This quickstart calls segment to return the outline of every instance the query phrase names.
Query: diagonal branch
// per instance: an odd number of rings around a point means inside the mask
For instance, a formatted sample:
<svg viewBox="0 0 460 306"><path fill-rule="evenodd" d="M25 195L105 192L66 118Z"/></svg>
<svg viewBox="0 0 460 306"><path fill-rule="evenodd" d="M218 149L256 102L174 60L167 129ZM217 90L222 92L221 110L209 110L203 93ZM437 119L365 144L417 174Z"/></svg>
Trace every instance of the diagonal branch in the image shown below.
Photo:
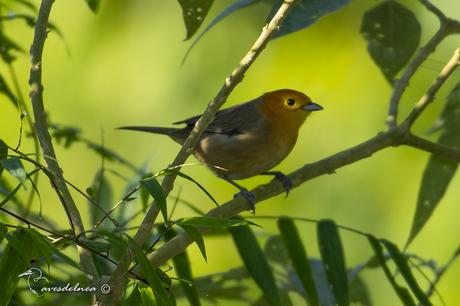
<svg viewBox="0 0 460 306"><path fill-rule="evenodd" d="M43 96L42 73L42 57L44 45L47 34L47 27L50 13L54 0L43 0L40 7L36 24L33 42L30 50L31 62L29 85L30 85L30 96L32 104L35 121L35 130L41 146L49 172L55 177L55 185L51 185L56 189L57 193L62 195L62 204L66 212L75 237L84 233L84 229L80 214L70 193L65 183L62 172L57 160L55 152L48 129L47 116L44 106ZM78 247L81 268L93 281L97 276L97 271L91 253L82 248Z"/></svg>
<svg viewBox="0 0 460 306"><path fill-rule="evenodd" d="M243 79L247 71L263 50L273 35L277 32L289 11L297 0L285 0L270 22L263 28L262 32L248 52L243 58L232 73L226 78L224 83L216 96L208 105L206 110L196 124L172 163L169 167L175 167L183 164L192 152L205 129L214 119L215 114L223 105L233 90ZM120 262L111 279L112 286L111 287L110 304L115 304L122 293L126 280L125 276L128 270L129 265L132 260L132 254L126 252ZM133 239L140 245L145 241L153 226L159 211L158 204L154 201L150 208L146 214L142 223ZM162 186L166 195L172 190L176 175L168 175L163 179Z"/></svg>

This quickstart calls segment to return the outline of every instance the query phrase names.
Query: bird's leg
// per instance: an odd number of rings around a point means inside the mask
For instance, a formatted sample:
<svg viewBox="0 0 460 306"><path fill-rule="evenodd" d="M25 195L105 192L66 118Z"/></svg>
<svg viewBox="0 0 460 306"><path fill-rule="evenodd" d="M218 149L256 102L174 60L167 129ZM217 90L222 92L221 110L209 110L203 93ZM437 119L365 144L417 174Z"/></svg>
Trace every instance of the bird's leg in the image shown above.
<svg viewBox="0 0 460 306"><path fill-rule="evenodd" d="M246 199L250 206L252 211L254 215L255 213L255 198L253 194L244 187L240 185L231 179L226 176L221 176L222 180L223 179L234 186L240 190L240 192L236 194L235 195L234 197L241 195Z"/></svg>
<svg viewBox="0 0 460 306"><path fill-rule="evenodd" d="M280 181L283 185L286 193L285 198L288 196L289 192L292 188L292 182L288 176L279 171L268 171L261 174L264 175L273 175L275 180L276 180Z"/></svg>

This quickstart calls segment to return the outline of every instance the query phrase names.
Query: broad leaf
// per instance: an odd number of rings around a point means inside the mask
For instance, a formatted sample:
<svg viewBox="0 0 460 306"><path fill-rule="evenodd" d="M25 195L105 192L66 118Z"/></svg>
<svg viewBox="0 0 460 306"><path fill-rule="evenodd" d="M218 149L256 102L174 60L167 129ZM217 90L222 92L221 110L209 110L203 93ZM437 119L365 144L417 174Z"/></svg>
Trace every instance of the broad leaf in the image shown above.
<svg viewBox="0 0 460 306"><path fill-rule="evenodd" d="M329 283L330 283L332 290L336 299L337 305L341 306L345 306L349 305L349 294L347 274L343 250L336 224L331 220L323 220L318 223L317 230L319 247L323 263Z"/></svg>
<svg viewBox="0 0 460 306"><path fill-rule="evenodd" d="M308 304L313 306L315 305L319 305L319 301L312 272L308 259L306 251L299 234L291 218L283 217L278 219L278 226L285 246L289 254L296 272L299 277L307 296Z"/></svg>
<svg viewBox="0 0 460 306"><path fill-rule="evenodd" d="M250 227L246 225L247 226L232 227L230 230L235 244L248 272L265 295L265 297L270 304L277 306L282 304L280 294L277 287L273 273L263 252L259 245L255 236Z"/></svg>
<svg viewBox="0 0 460 306"><path fill-rule="evenodd" d="M387 265L386 260L384 256L382 247L379 242L376 238L372 236L368 236L369 242L375 253L376 258L385 274L385 275L403 304L403 305L408 306L415 306L415 302L413 301L412 297L407 289L397 284L390 270Z"/></svg>
<svg viewBox="0 0 460 306"><path fill-rule="evenodd" d="M141 184L152 196L155 200L160 209L161 212L166 223L168 222L167 206L166 197L163 189L159 183L154 177L150 177L150 178L142 180L141 179Z"/></svg>
<svg viewBox="0 0 460 306"><path fill-rule="evenodd" d="M426 306L430 306L432 305L429 299L421 288L418 284L409 267L407 259L399 250L396 245L386 240L382 240L382 244L383 243L390 254L399 271L404 278L414 294L422 305Z"/></svg>
<svg viewBox="0 0 460 306"><path fill-rule="evenodd" d="M193 36L196 32L203 22L211 7L214 1L215 0L178 0L179 3L182 9L183 17L186 29L187 34L185 40L186 40Z"/></svg>
<svg viewBox="0 0 460 306"><path fill-rule="evenodd" d="M458 164L452 161L444 159L436 155L432 155L424 171L418 196L416 210L413 219L411 231L406 245L408 245L418 234L427 222L443 197L449 185L457 170ZM443 131L438 140L439 145L446 146L460 151L460 81L449 95L444 109L439 120L441 124Z"/></svg>
<svg viewBox="0 0 460 306"><path fill-rule="evenodd" d="M397 73L406 65L417 49L419 45L421 32L421 27L415 15L409 9L395 1L384 1L365 13L361 27L361 31L368 44L368 51L372 59L378 66L388 81L392 84Z"/></svg>

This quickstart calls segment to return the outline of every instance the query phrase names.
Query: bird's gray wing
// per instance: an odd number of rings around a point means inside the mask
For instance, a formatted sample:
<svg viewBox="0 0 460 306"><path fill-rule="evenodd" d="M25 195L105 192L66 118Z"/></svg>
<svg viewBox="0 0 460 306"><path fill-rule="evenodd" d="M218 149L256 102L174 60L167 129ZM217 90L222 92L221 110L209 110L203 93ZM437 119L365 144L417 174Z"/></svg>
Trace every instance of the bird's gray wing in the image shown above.
<svg viewBox="0 0 460 306"><path fill-rule="evenodd" d="M259 98L251 101L228 108L217 112L213 121L204 132L211 133L226 134L230 135L239 134L246 130L251 129L256 121L261 119L261 115L258 108ZM202 115L198 115L175 123L173 124L186 124L187 128L192 129L195 124Z"/></svg>

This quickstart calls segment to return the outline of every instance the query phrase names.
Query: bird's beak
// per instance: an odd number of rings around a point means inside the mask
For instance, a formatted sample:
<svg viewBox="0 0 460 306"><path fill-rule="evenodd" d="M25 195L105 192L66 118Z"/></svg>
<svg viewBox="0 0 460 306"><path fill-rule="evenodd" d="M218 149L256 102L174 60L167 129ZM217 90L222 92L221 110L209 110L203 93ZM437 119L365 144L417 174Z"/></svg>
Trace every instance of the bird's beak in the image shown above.
<svg viewBox="0 0 460 306"><path fill-rule="evenodd" d="M311 111L318 111L323 110L323 107L320 105L316 103L312 102L311 102L301 108L304 110Z"/></svg>

